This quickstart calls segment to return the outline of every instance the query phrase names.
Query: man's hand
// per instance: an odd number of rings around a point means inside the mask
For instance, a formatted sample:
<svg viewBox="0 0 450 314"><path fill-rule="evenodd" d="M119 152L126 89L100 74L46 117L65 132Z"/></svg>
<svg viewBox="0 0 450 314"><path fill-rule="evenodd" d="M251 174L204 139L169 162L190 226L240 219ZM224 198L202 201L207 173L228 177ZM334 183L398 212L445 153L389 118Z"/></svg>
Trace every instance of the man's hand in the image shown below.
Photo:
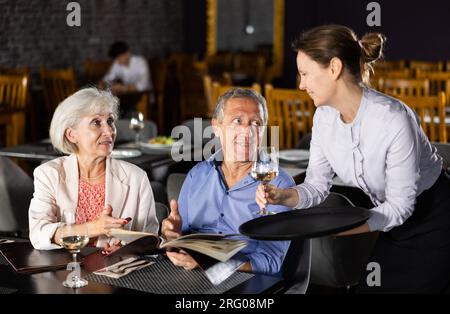
<svg viewBox="0 0 450 314"><path fill-rule="evenodd" d="M185 251L181 250L177 253L178 252L172 252L168 251L167 254L168 257L174 265L182 267L187 270L191 270L196 268L197 266L198 268L198 263L188 254Z"/></svg>
<svg viewBox="0 0 450 314"><path fill-rule="evenodd" d="M163 237L168 240L172 240L177 238L181 236L182 220L182 219L179 213L178 208L177 202L175 200L171 200L170 204L170 208L171 210L170 214L167 218L163 220L162 225L161 232Z"/></svg>

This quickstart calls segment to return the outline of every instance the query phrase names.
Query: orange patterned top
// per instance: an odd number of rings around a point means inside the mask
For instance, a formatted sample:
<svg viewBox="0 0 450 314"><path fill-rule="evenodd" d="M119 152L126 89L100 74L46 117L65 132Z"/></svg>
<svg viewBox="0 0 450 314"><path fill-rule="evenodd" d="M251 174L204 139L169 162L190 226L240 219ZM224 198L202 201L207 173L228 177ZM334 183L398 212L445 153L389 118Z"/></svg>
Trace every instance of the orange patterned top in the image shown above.
<svg viewBox="0 0 450 314"><path fill-rule="evenodd" d="M94 220L99 218L105 205L105 180L99 183L91 184L81 179L80 178L79 184L78 199L78 203L76 211L76 223L79 224Z"/></svg>

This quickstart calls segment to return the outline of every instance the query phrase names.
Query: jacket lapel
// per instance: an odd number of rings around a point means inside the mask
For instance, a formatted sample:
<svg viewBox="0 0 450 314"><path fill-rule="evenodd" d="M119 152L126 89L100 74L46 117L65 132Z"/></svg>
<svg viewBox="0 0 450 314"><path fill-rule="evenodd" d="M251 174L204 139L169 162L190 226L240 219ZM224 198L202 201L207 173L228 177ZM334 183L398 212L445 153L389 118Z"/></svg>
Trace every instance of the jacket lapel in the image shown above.
<svg viewBox="0 0 450 314"><path fill-rule="evenodd" d="M109 205L113 208L112 216L117 218L121 217L124 208L124 204L126 200L129 188L129 185L125 183L126 174L119 162L112 158L108 157L106 163L105 193L105 206Z"/></svg>
<svg viewBox="0 0 450 314"><path fill-rule="evenodd" d="M66 199L62 200L61 204L63 204L67 208L71 208L76 209L78 202L78 193L79 183L78 176L79 178L78 171L78 167L76 155L72 154L66 158L63 164L64 170L64 178L62 178L65 183L61 188L66 190L66 193L59 194L62 196L66 195ZM63 210L63 208L60 209Z"/></svg>

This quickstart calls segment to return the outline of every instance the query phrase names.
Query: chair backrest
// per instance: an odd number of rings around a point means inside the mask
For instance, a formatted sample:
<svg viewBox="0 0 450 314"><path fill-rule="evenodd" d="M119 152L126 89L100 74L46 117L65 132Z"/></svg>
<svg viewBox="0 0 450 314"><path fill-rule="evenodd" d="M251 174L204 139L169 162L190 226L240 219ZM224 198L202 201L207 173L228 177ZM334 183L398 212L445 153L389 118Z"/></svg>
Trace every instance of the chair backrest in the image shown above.
<svg viewBox="0 0 450 314"><path fill-rule="evenodd" d="M51 116L59 103L72 94L76 92L76 84L75 73L73 68L64 69L56 70L49 70L42 67L40 73L41 77L41 81L43 85L43 90L44 98L47 108L48 114Z"/></svg>
<svg viewBox="0 0 450 314"><path fill-rule="evenodd" d="M149 64L154 96L155 94L156 112L157 118L153 120L157 121L157 124L159 129L164 131L165 127L164 104L164 95L166 86L168 66L168 60L164 59L154 58L149 59Z"/></svg>
<svg viewBox="0 0 450 314"><path fill-rule="evenodd" d="M424 71L443 71L444 66L444 62L421 61L414 60L410 62L409 67L411 69L415 71L419 70Z"/></svg>
<svg viewBox="0 0 450 314"><path fill-rule="evenodd" d="M436 148L438 153L444 160L444 167L448 168L449 166L450 168L450 143L432 143Z"/></svg>
<svg viewBox="0 0 450 314"><path fill-rule="evenodd" d="M90 59L87 59L84 64L84 80L85 84L97 84L106 74L109 70L112 64L112 62L108 60L104 61L94 61Z"/></svg>
<svg viewBox="0 0 450 314"><path fill-rule="evenodd" d="M175 70L180 90L180 109L179 107L180 122L190 118L197 117L207 116L207 104L204 95L202 74L195 68L196 56L192 54L177 54L172 55L170 63L175 64Z"/></svg>
<svg viewBox="0 0 450 314"><path fill-rule="evenodd" d="M265 83L264 78L266 70L266 60L264 56L258 53L235 53L233 60L233 72L237 73L242 74L251 78L257 83L261 85Z"/></svg>
<svg viewBox="0 0 450 314"><path fill-rule="evenodd" d="M211 116L215 107L215 103L213 101L213 83L212 79L210 75L205 74L204 76L203 74L203 82L205 97L208 109L208 115Z"/></svg>
<svg viewBox="0 0 450 314"><path fill-rule="evenodd" d="M406 65L406 64L405 60L382 60L381 62L377 62L374 69L375 69L375 72L379 70L382 71L394 71L401 70L405 69Z"/></svg>
<svg viewBox="0 0 450 314"><path fill-rule="evenodd" d="M159 223L159 229L161 232L161 227L162 221L168 217L170 213L170 211L168 207L164 204L163 203L155 202L156 217Z"/></svg>
<svg viewBox="0 0 450 314"><path fill-rule="evenodd" d="M378 236L377 232L333 238L331 237L323 237L312 239L311 270L311 274L310 283L312 284L337 288L348 287L353 286L358 284L362 273L371 254L374 245ZM336 207L353 206L352 202L344 195L331 192L327 198L319 207Z"/></svg>
<svg viewBox="0 0 450 314"><path fill-rule="evenodd" d="M183 184L186 177L186 174L178 173L173 173L168 176L167 181L166 187L169 205L171 200L178 200L179 195Z"/></svg>
<svg viewBox="0 0 450 314"><path fill-rule="evenodd" d="M370 78L370 83L373 88L377 90L381 90L383 81L381 79L414 79L413 72L409 69L404 68L406 69L396 70L382 70L376 69L373 76L372 74Z"/></svg>
<svg viewBox="0 0 450 314"><path fill-rule="evenodd" d="M10 234L16 236L27 236L28 230L28 211L31 199L33 195L34 188L32 179L17 165L9 159L4 157L0 157L0 201L2 205L0 207L0 234Z"/></svg>
<svg viewBox="0 0 450 314"><path fill-rule="evenodd" d="M379 86L381 91L385 93L396 97L399 96L428 96L430 93L429 81L422 79L400 79L382 78L379 82Z"/></svg>
<svg viewBox="0 0 450 314"><path fill-rule="evenodd" d="M292 240L282 266L284 282L286 291L283 293L292 294L302 294L306 293L310 279L311 261L311 239L303 240L297 240Z"/></svg>
<svg viewBox="0 0 450 314"><path fill-rule="evenodd" d="M447 96L450 92L448 88L448 82L450 82L450 72L438 71L424 71L418 70L416 73L416 78L419 79L424 79L429 80L430 84L430 94L435 95L442 91L447 93Z"/></svg>
<svg viewBox="0 0 450 314"><path fill-rule="evenodd" d="M117 119L115 123L117 131L117 135L116 142L134 141L136 132L129 128L130 119ZM146 141L157 136L157 128L156 124L152 121L148 120L144 120L144 129L141 130L140 137L141 141L145 142Z"/></svg>
<svg viewBox="0 0 450 314"><path fill-rule="evenodd" d="M0 124L5 125L6 127L6 146L13 146L24 142L25 138L25 122L28 88L28 75L0 75Z"/></svg>
<svg viewBox="0 0 450 314"><path fill-rule="evenodd" d="M0 112L11 112L20 111L25 109L26 103L28 83L28 75L0 75Z"/></svg>
<svg viewBox="0 0 450 314"><path fill-rule="evenodd" d="M206 56L205 58L206 72L208 75L218 77L222 75L222 73L232 71L232 54L230 53L218 53L220 54Z"/></svg>
<svg viewBox="0 0 450 314"><path fill-rule="evenodd" d="M306 92L294 89L287 89L273 88L271 84L266 84L265 89L265 96L267 101L269 114L269 126L279 126L279 145L280 149L293 148L298 142L301 136L311 132L313 117L315 111L315 107L313 101Z"/></svg>
<svg viewBox="0 0 450 314"><path fill-rule="evenodd" d="M237 88L252 89L260 93L262 92L261 87L258 83L256 83L251 86L241 86L223 85L218 82L213 82L212 85L212 105L213 103L215 108L215 105L218 101L219 97L224 94L229 90L233 88Z"/></svg>
<svg viewBox="0 0 450 314"><path fill-rule="evenodd" d="M186 127L189 129L191 137L190 138L190 143L187 139L183 139L183 144L188 144L194 147L198 147L202 146L202 147L214 137L213 131L211 125L211 119L205 119L195 118L184 121L181 125ZM211 136L203 136L207 133L211 133ZM208 127L211 132L204 132Z"/></svg>
<svg viewBox="0 0 450 314"><path fill-rule="evenodd" d="M402 101L416 112L420 118L421 125L426 134L431 141L438 141L442 143L447 143L448 136L447 138L446 114L445 109L447 100L444 92L440 92L438 96L396 96Z"/></svg>

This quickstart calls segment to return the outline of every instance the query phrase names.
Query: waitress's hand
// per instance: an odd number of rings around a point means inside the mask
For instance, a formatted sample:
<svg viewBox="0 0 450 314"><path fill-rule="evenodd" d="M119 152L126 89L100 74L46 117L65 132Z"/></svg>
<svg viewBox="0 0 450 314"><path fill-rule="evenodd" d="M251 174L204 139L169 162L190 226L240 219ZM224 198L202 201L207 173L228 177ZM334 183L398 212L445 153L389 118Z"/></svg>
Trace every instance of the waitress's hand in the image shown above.
<svg viewBox="0 0 450 314"><path fill-rule="evenodd" d="M119 218L115 218L111 216L112 212L112 207L109 205L103 209L102 213L99 218L91 222L91 226L89 226L89 237L96 237L102 235L109 235L110 229L115 228L121 228L129 222L127 219Z"/></svg>
<svg viewBox="0 0 450 314"><path fill-rule="evenodd" d="M256 201L258 205L261 209L266 207L269 204L281 205L293 208L298 204L299 200L297 191L294 189L280 189L270 184L265 185L261 184L257 187L256 196Z"/></svg>

